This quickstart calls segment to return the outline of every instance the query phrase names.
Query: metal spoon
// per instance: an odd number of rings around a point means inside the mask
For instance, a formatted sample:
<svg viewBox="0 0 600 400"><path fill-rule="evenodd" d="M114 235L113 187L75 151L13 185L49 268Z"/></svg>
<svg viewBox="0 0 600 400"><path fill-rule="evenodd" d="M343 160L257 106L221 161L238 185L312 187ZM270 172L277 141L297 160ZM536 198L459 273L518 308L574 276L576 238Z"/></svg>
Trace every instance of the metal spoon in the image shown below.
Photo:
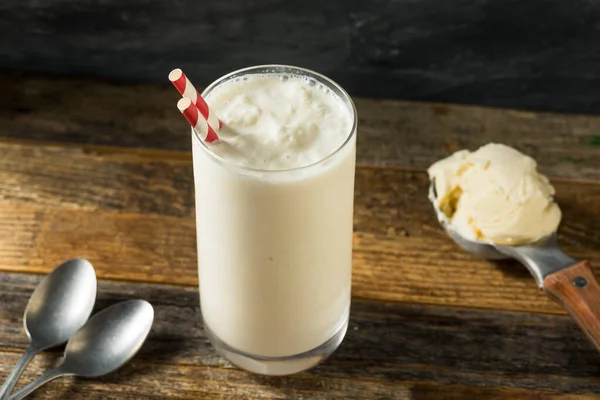
<svg viewBox="0 0 600 400"><path fill-rule="evenodd" d="M142 346L151 328L154 317L153 307L147 302L143 300L129 300L111 306L97 313L78 331L71 338L67 344L62 363L58 367L49 370L13 394L8 400L20 400L44 384L60 376L73 375L91 378L107 374L119 368L131 359Z"/></svg>
<svg viewBox="0 0 600 400"><path fill-rule="evenodd" d="M63 344L79 329L83 326L91 314L96 297L97 283L94 269L90 262L84 259L71 259L57 267L36 287L29 300L24 315L24 325L26 333L30 340L30 344L0 389L0 399L4 399L12 390L25 367L38 352Z"/></svg>
<svg viewBox="0 0 600 400"><path fill-rule="evenodd" d="M534 243L523 245L509 246L467 239L462 236L454 228L443 212L437 207L435 185L431 182L429 192L429 196L439 221L449 235L459 246L468 251L488 259L501 259L512 258L517 260L526 266L540 288L544 290L551 298L567 310L599 352L600 350L600 287L593 273L589 261L578 261L564 253L558 245L555 233Z"/></svg>

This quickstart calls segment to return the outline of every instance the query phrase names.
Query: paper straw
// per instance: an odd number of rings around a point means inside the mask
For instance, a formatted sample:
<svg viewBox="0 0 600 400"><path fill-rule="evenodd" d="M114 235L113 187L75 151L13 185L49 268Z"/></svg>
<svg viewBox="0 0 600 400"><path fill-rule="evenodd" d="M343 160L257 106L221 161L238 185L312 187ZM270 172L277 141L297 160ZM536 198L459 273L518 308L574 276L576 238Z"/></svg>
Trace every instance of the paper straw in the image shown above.
<svg viewBox="0 0 600 400"><path fill-rule="evenodd" d="M178 101L177 106L180 111L192 127L205 142L213 142L218 140L218 136L212 127L208 123L204 117L200 114L198 108L192 103L191 99L187 97L183 97Z"/></svg>
<svg viewBox="0 0 600 400"><path fill-rule="evenodd" d="M169 79L178 91L183 97L188 97L198 109L203 117L207 120L210 126L216 131L220 130L222 127L222 123L218 118L215 113L211 112L208 105L181 69L178 68L173 70L169 74Z"/></svg>

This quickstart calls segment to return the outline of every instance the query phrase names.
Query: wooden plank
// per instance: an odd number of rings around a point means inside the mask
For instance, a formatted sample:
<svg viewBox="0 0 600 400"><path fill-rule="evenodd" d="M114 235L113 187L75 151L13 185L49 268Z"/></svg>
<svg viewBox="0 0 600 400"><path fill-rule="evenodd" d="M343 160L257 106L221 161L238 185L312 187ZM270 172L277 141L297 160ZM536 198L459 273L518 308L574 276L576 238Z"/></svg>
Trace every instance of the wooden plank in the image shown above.
<svg viewBox="0 0 600 400"><path fill-rule="evenodd" d="M230 0L225 4L180 0L175 8L157 0L55 1L25 5L17 0L7 0L1 5L0 36L19 40L5 40L0 48L0 68L74 75L90 75L128 82L140 80L162 82L170 69L178 65L189 71L199 83L206 84L224 73L249 65L273 62L296 64L316 69L337 79L352 92L365 95L526 107L597 112L600 105L597 94L600 88L598 52L599 48L598 9L595 3L581 0L568 3L558 0L544 2L544 7L534 1L515 6L503 0L461 0L453 6L444 1L381 0L376 2L337 0L333 1L305 0L302 4L281 0Z"/></svg>
<svg viewBox="0 0 600 400"><path fill-rule="evenodd" d="M403 382L393 383L375 379L363 380L357 378L347 379L331 377L322 378L307 374L297 375L291 378L268 378L255 376L238 370L199 366L154 364L135 359L126 366L114 374L97 379L76 379L67 377L56 380L44 386L31 395L31 399L56 399L87 400L95 398L106 400L171 399L221 399L226 398L323 400L327 399L430 400L470 400L474 399L497 400L588 400L600 399L599 395L587 394L567 394L535 390L518 390L505 388L475 387L426 383ZM56 363L57 355L43 354L34 360L23 374L21 383L28 382ZM0 356L4 362L0 367L0 376L6 376L18 358L18 353L0 351Z"/></svg>
<svg viewBox="0 0 600 400"><path fill-rule="evenodd" d="M425 169L434 162L457 150L466 149L473 150L489 142L500 142L519 149L537 160L541 171L552 177L600 180L600 117L527 112L463 106L362 99L356 99L360 117L358 150L360 162L367 165L411 167L418 169Z"/></svg>
<svg viewBox="0 0 600 400"><path fill-rule="evenodd" d="M109 156L84 152L76 148L55 148L5 145L3 149L17 149L0 158L0 270L43 273L66 258L80 256L90 258L103 278L197 285L194 227L192 201L193 195L191 166L185 161L150 161L116 153ZM540 293L524 268L513 262L489 263L461 251L446 236L436 221L426 198L427 184L425 173L400 170L362 167L357 169L355 207L354 296L366 298L499 309L562 313L561 309ZM563 209L564 220L559 237L566 251L579 258L586 257L600 267L599 233L596 229L600 216L600 185L555 181L558 193L557 198Z"/></svg>
<svg viewBox="0 0 600 400"><path fill-rule="evenodd" d="M591 394L587 395L579 394L561 394L549 392L518 390L505 388L474 387L455 385L442 385L434 383L408 383L413 400L473 400L513 400L517 399L522 400L591 400L600 398L600 396Z"/></svg>
<svg viewBox="0 0 600 400"><path fill-rule="evenodd" d="M0 144L0 200L9 202L18 201L67 208L119 210L134 212L153 213L176 216L193 216L193 178L191 160L191 155L186 157L180 154L165 161L162 153L153 151L139 155L121 151L106 153L89 148Z"/></svg>
<svg viewBox="0 0 600 400"><path fill-rule="evenodd" d="M135 360L113 374L97 379L78 379L70 377L61 378L44 386L31 395L31 399L61 399L78 400L101 399L105 400L172 399L224 399L229 398L258 399L298 399L302 400L355 399L369 399L373 398L407 400L412 400L409 390L400 385L379 380L343 379L333 377L303 376L276 379L264 378L235 369L228 369L197 365L173 365ZM42 373L49 367L56 365L58 354L41 356L32 362L22 377L22 384L30 381ZM3 362L0 366L0 376L6 376L18 358L18 354L0 351Z"/></svg>
<svg viewBox="0 0 600 400"><path fill-rule="evenodd" d="M79 397L88 389L107 395L120 387L139 388L141 395L169 397L181 390L185 397L205 391L224 392L231 395L257 396L261 394L284 397L303 394L306 398L319 398L316 391L323 391L322 398L341 398L345 395L372 398L371 392L381 397L404 398L405 388L424 395L454 388L465 395L452 398L473 398L474 394L528 391L537 394L591 394L600 392L600 357L571 320L563 316L487 311L375 301L357 300L353 301L348 335L338 350L328 361L311 371L286 378L264 378L240 372L218 357L206 339L200 321L197 289L176 286L105 281L99 281L97 309L131 298L142 298L151 302L155 309L155 322L148 341L129 367L98 382L72 386L65 382L48 385L48 390L59 394L68 387ZM0 273L0 355L12 354L3 359L16 361L16 353L26 346L27 340L22 331L21 318L27 300L40 277L31 275ZM41 359L37 368L50 364L59 353L55 351ZM0 368L2 375L8 372L7 363L3 362Z"/></svg>
<svg viewBox="0 0 600 400"><path fill-rule="evenodd" d="M539 160L543 172L556 177L600 180L600 117L523 112L473 107L355 98L360 118L358 141L358 162L362 165L399 166L423 169L450 152L462 148L473 149L490 141L500 141L524 151ZM166 86L118 86L82 80L60 80L0 75L0 136L22 139L27 138L40 140L83 143L91 145L110 145L153 148L189 151L191 146L186 123L174 106L178 96L173 88Z"/></svg>
<svg viewBox="0 0 600 400"><path fill-rule="evenodd" d="M12 206L0 206L0 258L0 270L44 273L67 258L82 257L91 260L101 278L170 283L197 286L195 226L193 218L180 218L135 214L106 213L94 211L70 211Z"/></svg>

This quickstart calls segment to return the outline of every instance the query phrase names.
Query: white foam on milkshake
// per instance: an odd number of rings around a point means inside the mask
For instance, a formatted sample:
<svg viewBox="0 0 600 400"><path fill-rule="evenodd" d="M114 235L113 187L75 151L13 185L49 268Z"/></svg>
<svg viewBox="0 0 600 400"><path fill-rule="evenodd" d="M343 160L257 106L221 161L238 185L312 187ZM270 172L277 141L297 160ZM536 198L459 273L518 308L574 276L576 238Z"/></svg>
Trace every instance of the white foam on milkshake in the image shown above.
<svg viewBox="0 0 600 400"><path fill-rule="evenodd" d="M266 75L247 75L219 85L205 97L212 111L216 113L225 125L219 133L219 141L207 145L211 151L229 163L253 169L268 170L284 170L306 166L322 160L337 150L350 134L352 119L347 106L336 94L314 79L290 74L270 74Z"/></svg>

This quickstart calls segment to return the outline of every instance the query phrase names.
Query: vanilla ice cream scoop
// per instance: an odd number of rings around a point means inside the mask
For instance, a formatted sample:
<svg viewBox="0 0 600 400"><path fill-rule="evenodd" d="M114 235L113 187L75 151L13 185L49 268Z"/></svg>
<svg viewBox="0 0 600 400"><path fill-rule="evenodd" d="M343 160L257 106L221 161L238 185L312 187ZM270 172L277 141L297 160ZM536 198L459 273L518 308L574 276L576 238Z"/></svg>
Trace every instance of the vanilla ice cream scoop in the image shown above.
<svg viewBox="0 0 600 400"><path fill-rule="evenodd" d="M506 145L490 143L473 152L461 150L435 163L428 169L429 177L435 184L437 198L432 200L457 232L468 239L506 245L514 245L534 242L555 232L561 220L561 212L553 197L555 192L547 177L537 172L537 164L535 160Z"/></svg>

